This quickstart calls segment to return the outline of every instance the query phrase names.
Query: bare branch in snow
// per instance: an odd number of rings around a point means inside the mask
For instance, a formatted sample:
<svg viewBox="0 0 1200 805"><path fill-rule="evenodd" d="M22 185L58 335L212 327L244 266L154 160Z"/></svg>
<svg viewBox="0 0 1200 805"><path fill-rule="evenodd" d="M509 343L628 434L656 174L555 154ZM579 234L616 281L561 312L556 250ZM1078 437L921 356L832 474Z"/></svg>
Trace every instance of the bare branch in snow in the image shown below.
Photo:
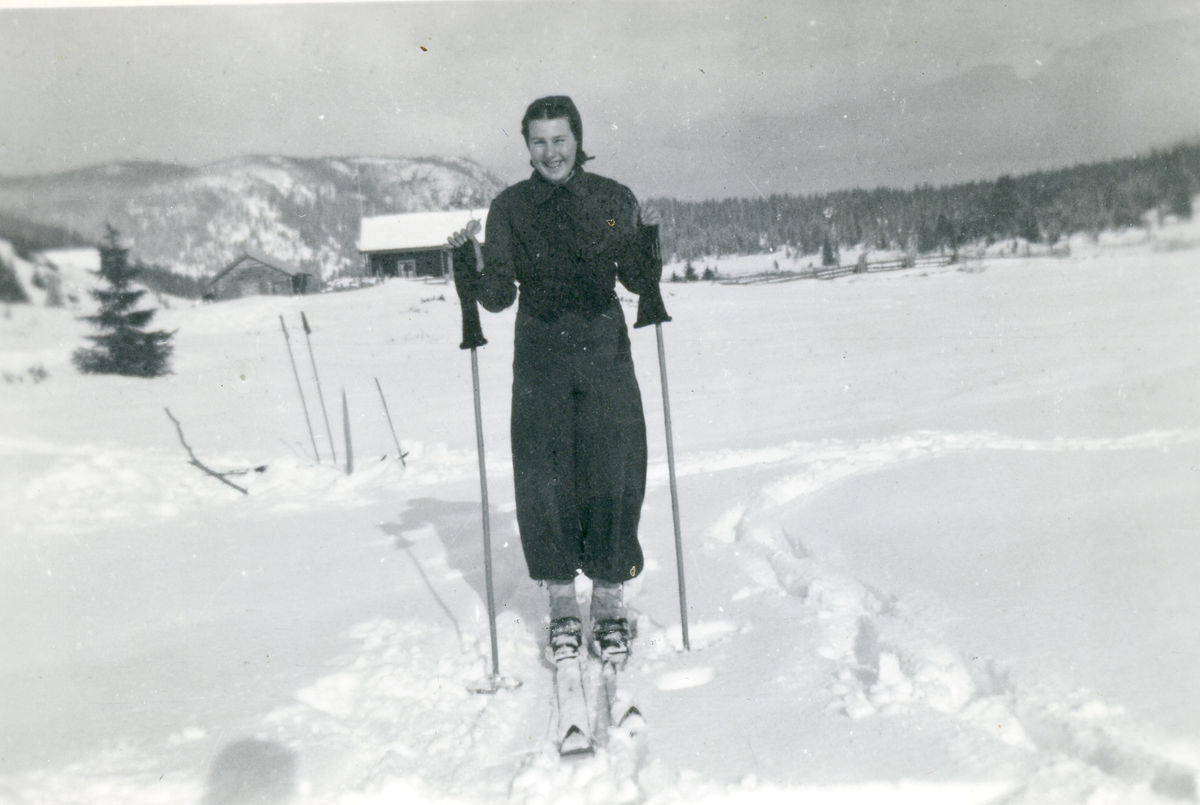
<svg viewBox="0 0 1200 805"><path fill-rule="evenodd" d="M187 451L190 457L189 463L225 484L235 489L244 494L249 495L248 490L229 481L224 474L216 472L211 469L198 460L192 449L187 443L183 434L181 424L171 413L168 408L163 408L175 426L181 443Z"/></svg>

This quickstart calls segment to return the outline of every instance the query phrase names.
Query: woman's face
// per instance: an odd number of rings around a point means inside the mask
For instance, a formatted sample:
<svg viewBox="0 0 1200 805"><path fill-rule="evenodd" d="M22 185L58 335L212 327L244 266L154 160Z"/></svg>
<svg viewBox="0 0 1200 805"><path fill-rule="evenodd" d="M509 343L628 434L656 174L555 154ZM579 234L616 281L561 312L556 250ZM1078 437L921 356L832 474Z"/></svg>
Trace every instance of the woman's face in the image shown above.
<svg viewBox="0 0 1200 805"><path fill-rule="evenodd" d="M533 166L542 177L552 184L563 184L570 176L574 167L578 145L567 118L529 120L527 144Z"/></svg>

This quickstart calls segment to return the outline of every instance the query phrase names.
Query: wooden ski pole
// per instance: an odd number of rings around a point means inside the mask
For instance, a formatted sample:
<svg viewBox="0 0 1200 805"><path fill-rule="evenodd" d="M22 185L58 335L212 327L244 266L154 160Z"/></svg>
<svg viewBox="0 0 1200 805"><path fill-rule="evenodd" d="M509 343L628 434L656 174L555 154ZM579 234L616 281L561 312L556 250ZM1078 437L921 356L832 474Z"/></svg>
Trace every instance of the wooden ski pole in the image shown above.
<svg viewBox="0 0 1200 805"><path fill-rule="evenodd" d="M483 545L485 565L486 602L489 617L492 666L492 686L499 685L500 677L492 563L489 504L486 474L486 466L483 433L477 351L476 347L471 347L471 355L473 390L481 495Z"/></svg>
<svg viewBox="0 0 1200 805"><path fill-rule="evenodd" d="M290 337L282 313L279 318L287 346L289 357L296 381L308 430L314 451L317 463L320 464L320 457L312 427L310 418L300 378L298 372L290 342Z"/></svg>
<svg viewBox="0 0 1200 805"><path fill-rule="evenodd" d="M405 458L406 454L402 450L395 431L390 414L384 393L376 376L374 380L377 387L385 414L398 454L403 466L406 466Z"/></svg>
<svg viewBox="0 0 1200 805"><path fill-rule="evenodd" d="M690 651L690 646L682 538L673 443L673 435L662 323L671 321L663 303L658 283L661 276L662 262L658 239L658 223L641 226L640 232L641 246L648 262L648 269L656 269L654 285L640 294L637 320L633 327L638 328L655 324L662 394L676 555L681 621L681 635L684 649Z"/></svg>
<svg viewBox="0 0 1200 805"><path fill-rule="evenodd" d="M682 640L685 650L690 651L683 552L679 506L673 445L673 438L663 334L661 322L655 324L663 401L669 474L677 564L678 586L680 603Z"/></svg>
<svg viewBox="0 0 1200 805"><path fill-rule="evenodd" d="M519 686L521 682L514 680L504 680L500 674L493 577L489 506L487 485L477 348L487 343L482 331L477 304L473 288L467 288L456 280L456 289L460 297L463 339L459 349L470 349L471 359L474 408L481 493L486 602L490 629L492 674L488 684L475 689L480 693L494 693L502 687L511 688ZM478 221L471 221L467 227L467 233L474 248L475 270L481 270L483 265L482 250L474 235L480 230Z"/></svg>
<svg viewBox="0 0 1200 805"><path fill-rule="evenodd" d="M321 386L311 343L311 329L303 311L301 311L301 316L312 367L318 391L319 398L330 444L334 465L338 463L334 441Z"/></svg>

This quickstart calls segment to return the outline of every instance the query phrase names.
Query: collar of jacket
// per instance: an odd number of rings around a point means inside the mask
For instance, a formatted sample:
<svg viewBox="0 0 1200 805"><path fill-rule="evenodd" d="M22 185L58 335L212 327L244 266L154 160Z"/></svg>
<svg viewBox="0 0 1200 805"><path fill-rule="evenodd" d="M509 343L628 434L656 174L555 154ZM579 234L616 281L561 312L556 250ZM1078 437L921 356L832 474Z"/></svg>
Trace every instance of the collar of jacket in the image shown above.
<svg viewBox="0 0 1200 805"><path fill-rule="evenodd" d="M579 199L587 196L587 182L584 169L577 165L565 184L561 185L555 185L545 180L540 173L534 170L530 178L530 187L529 191L532 197L532 201L538 205L547 201L556 190L561 187L565 188Z"/></svg>

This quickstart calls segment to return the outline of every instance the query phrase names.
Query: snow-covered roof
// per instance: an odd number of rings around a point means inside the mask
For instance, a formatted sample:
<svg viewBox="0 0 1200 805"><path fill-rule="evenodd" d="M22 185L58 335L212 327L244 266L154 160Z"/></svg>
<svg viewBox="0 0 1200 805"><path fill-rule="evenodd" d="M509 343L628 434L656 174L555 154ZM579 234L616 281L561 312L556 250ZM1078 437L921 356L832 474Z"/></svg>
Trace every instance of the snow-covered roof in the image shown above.
<svg viewBox="0 0 1200 805"><path fill-rule="evenodd" d="M482 226L486 224L488 208L407 213L362 218L358 248L360 252L370 252L436 248L445 246L450 235L466 226L469 221L478 220ZM477 238L484 241L482 228Z"/></svg>

